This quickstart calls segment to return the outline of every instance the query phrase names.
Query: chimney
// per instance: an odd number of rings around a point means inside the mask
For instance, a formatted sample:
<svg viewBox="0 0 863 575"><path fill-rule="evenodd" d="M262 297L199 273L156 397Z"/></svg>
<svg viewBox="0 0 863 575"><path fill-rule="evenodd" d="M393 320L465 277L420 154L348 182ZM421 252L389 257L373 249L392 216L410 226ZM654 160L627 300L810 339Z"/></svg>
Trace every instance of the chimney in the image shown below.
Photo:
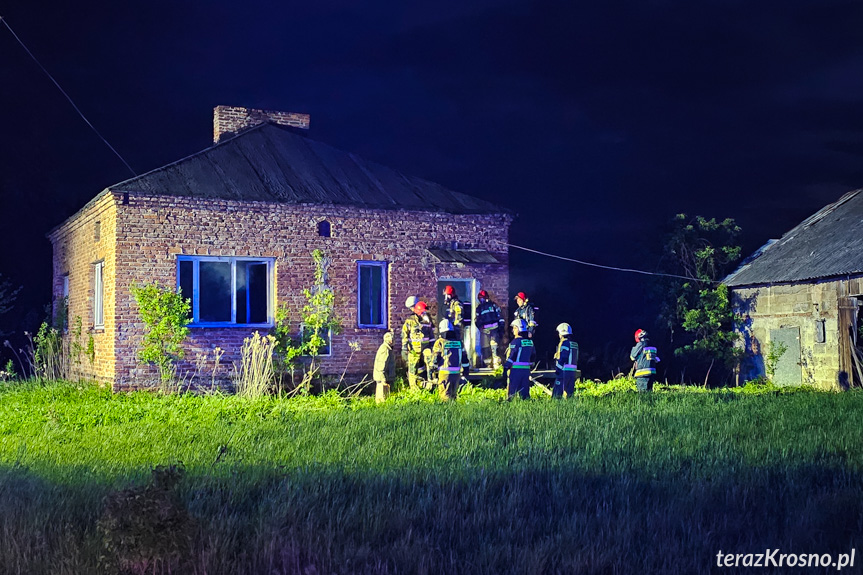
<svg viewBox="0 0 863 575"><path fill-rule="evenodd" d="M310 116L306 114L272 111L226 106L216 106L214 110L214 143L215 143L244 129L270 121L281 125L309 129Z"/></svg>

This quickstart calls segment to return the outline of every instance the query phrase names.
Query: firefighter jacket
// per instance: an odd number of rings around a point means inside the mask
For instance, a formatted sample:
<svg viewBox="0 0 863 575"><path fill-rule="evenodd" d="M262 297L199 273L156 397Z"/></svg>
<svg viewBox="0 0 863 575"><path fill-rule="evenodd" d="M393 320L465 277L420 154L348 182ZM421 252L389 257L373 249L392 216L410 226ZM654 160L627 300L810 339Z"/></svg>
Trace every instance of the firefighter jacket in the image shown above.
<svg viewBox="0 0 863 575"><path fill-rule="evenodd" d="M469 370L469 363L467 353L461 340L448 340L444 338L438 338L434 345L432 354L433 358L432 362L438 369L439 375L441 379L461 372L463 376L467 377Z"/></svg>
<svg viewBox="0 0 863 575"><path fill-rule="evenodd" d="M391 345L387 343L382 343L377 352L375 359L373 373L373 380L389 383L395 381L395 356Z"/></svg>
<svg viewBox="0 0 863 575"><path fill-rule="evenodd" d="M402 350L418 354L431 346L433 332L433 328L430 323L424 322L422 318L415 314L413 314L405 320L402 330Z"/></svg>
<svg viewBox="0 0 863 575"><path fill-rule="evenodd" d="M475 325L480 331L490 332L493 330L503 330L504 321L500 307L490 300L486 300L477 307L476 314Z"/></svg>
<svg viewBox="0 0 863 575"><path fill-rule="evenodd" d="M460 331L462 327L463 311L462 303L456 297L452 297L447 301L445 303L444 318L449 320L457 331Z"/></svg>
<svg viewBox="0 0 863 575"><path fill-rule="evenodd" d="M518 336L513 339L508 348L504 365L505 372L511 369L516 370L524 370L529 371L536 360L536 352L532 340Z"/></svg>
<svg viewBox="0 0 863 575"><path fill-rule="evenodd" d="M577 364L579 353L578 344L567 337L561 339L554 357L556 361L556 372L558 376L565 372L575 372L577 369Z"/></svg>
<svg viewBox="0 0 863 575"><path fill-rule="evenodd" d="M533 307L529 301L525 301L522 305L515 310L514 315L514 319L522 319L526 321L528 326L528 333L533 334L537 325L535 318L535 312Z"/></svg>
<svg viewBox="0 0 863 575"><path fill-rule="evenodd" d="M649 340L645 338L637 343L632 349L630 355L630 359L636 362L635 373L635 378L646 378L654 376L656 372L655 365L660 361L655 347L650 346Z"/></svg>

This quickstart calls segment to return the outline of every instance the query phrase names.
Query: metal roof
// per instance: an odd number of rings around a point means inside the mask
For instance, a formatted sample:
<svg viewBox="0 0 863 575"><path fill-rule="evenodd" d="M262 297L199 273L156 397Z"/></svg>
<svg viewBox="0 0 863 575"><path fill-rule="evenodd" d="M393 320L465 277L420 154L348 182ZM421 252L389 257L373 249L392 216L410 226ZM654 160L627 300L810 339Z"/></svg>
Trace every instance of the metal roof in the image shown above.
<svg viewBox="0 0 863 575"><path fill-rule="evenodd" d="M481 213L511 213L507 209L477 198L447 189L438 184L402 173L308 138L297 130L270 123L264 123L241 132L233 137L193 155L140 176L110 186L111 191L203 198L274 202L290 204L318 203L356 206L375 209L439 211L458 214Z"/></svg>
<svg viewBox="0 0 863 575"><path fill-rule="evenodd" d="M837 201L826 206L783 235L781 239L769 242L744 261L738 269L722 281L732 287L760 284L787 283L863 273L863 194L863 190L855 190L845 194Z"/></svg>
<svg viewBox="0 0 863 575"><path fill-rule="evenodd" d="M495 264L500 263L498 259L488 251L482 250L463 250L449 249L429 248L428 251L442 263L450 263L454 262L461 263L490 263Z"/></svg>

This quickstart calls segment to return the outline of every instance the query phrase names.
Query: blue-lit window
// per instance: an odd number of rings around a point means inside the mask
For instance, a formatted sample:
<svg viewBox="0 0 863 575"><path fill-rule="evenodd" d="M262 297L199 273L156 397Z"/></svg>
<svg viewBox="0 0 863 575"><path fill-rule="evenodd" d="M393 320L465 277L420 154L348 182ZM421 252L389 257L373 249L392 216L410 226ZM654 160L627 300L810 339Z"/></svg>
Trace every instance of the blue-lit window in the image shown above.
<svg viewBox="0 0 863 575"><path fill-rule="evenodd" d="M358 328L387 328L387 280L386 275L387 263L379 261L359 261L358 266Z"/></svg>
<svg viewBox="0 0 863 575"><path fill-rule="evenodd" d="M273 325L272 295L273 291L273 260L269 258L178 256L177 283L184 298L191 299L191 326L253 326L268 327Z"/></svg>

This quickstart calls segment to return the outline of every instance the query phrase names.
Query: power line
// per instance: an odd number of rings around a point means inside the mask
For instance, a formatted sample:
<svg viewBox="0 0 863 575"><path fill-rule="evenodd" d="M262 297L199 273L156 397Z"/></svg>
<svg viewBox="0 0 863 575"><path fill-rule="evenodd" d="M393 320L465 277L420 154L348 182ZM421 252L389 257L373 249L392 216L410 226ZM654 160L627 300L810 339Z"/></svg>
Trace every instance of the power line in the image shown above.
<svg viewBox="0 0 863 575"><path fill-rule="evenodd" d="M658 276L669 277L699 282L712 283L722 283L714 280L705 280L686 276L639 270L635 269L614 267L584 261L566 257L548 253L508 243L504 244L510 247L553 258L571 262L587 266L616 271Z"/></svg>
<svg viewBox="0 0 863 575"><path fill-rule="evenodd" d="M13 30L1 15L0 20L6 27L12 35L26 52L48 77L65 97L83 120L105 144L123 163L132 173L135 177L138 175L125 160L108 142L98 131L83 114L70 97L32 53Z"/></svg>

